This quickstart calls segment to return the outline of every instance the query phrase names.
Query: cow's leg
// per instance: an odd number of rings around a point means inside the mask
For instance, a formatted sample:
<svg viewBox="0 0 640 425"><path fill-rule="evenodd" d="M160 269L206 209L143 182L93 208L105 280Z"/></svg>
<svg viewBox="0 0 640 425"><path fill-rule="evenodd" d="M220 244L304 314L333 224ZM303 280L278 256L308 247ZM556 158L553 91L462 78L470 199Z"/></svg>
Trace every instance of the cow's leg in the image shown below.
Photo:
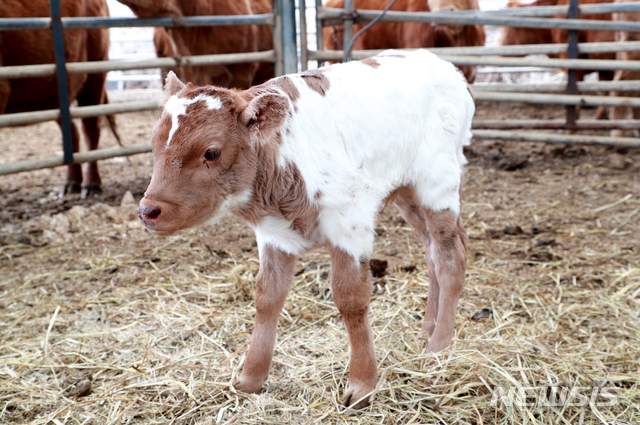
<svg viewBox="0 0 640 425"><path fill-rule="evenodd" d="M373 333L368 318L368 313L372 287L369 266L369 261L360 261L336 246L331 246L332 267L331 284L333 299L345 323L351 344L351 355L349 365L350 384L344 394L343 403L356 409L366 406L369 402L369 393L374 389L377 382L377 368L373 340Z"/></svg>
<svg viewBox="0 0 640 425"><path fill-rule="evenodd" d="M81 194L83 199L92 194L101 192L101 179L99 174L98 164L95 160L86 164ZM90 117L82 120L83 126L83 131L87 148L90 151L98 148L100 138L99 117Z"/></svg>
<svg viewBox="0 0 640 425"><path fill-rule="evenodd" d="M609 116L611 120L622 120L626 118L627 114L627 108L624 106L611 106L610 109ZM626 132L622 129L614 129L610 131L610 137L624 137ZM621 96L621 92L611 92L609 96L616 97Z"/></svg>
<svg viewBox="0 0 640 425"><path fill-rule="evenodd" d="M276 331L278 318L284 304L287 294L291 287L293 280L296 256L284 252L277 248L270 246L266 246L261 249L260 260L260 270L257 277L256 290L256 308L255 327L242 372L234 387L246 392L259 393L268 375L276 340Z"/></svg>
<svg viewBox="0 0 640 425"><path fill-rule="evenodd" d="M435 266L429 253L431 248L431 238L427 229L426 216L423 208L417 199L412 188L402 188L397 191L394 203L407 223L411 225L419 235L425 247L425 259L427 263L429 280L427 306L419 337L427 340L433 333L435 326L438 312L439 286L437 275L435 271Z"/></svg>
<svg viewBox="0 0 640 425"><path fill-rule="evenodd" d="M80 193L82 181L82 169L80 164L72 164L67 167L67 177L66 182L60 193L61 198L68 194ZM75 154L79 149L79 140L80 138L77 126L75 122L71 121L72 139L72 149Z"/></svg>
<svg viewBox="0 0 640 425"><path fill-rule="evenodd" d="M437 300L437 312L436 321L427 348L428 352L437 352L446 348L450 343L453 337L456 312L458 300L464 285L468 239L460 216L449 210L435 211L425 208L426 222L431 241L427 251L435 270L439 289ZM430 323L426 323L427 330L423 324L423 332L429 332Z"/></svg>
<svg viewBox="0 0 640 425"><path fill-rule="evenodd" d="M79 106L89 106L107 103L107 98L105 89L106 79L106 74L90 74L83 86L77 98ZM94 161L86 164L81 193L83 199L92 194L101 192L101 180L98 169L98 163ZM99 117L89 117L82 120L85 143L88 151L94 150L98 148L100 139L100 134Z"/></svg>

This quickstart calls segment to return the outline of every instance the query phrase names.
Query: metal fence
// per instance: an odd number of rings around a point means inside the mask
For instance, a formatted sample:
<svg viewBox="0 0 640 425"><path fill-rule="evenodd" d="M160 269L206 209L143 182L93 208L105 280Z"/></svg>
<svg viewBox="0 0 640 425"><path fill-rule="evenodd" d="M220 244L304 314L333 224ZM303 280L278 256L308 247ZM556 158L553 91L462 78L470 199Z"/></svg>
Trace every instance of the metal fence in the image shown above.
<svg viewBox="0 0 640 425"><path fill-rule="evenodd" d="M306 1L298 0L300 12L297 18L295 0L273 0L273 13L247 16L201 16L145 19L131 18L60 18L60 0L51 0L51 18L0 18L0 31L46 29L53 30L57 64L1 67L0 79L57 75L60 91L60 109L0 116L0 126L21 125L51 120L61 120L65 156L0 165L0 175L150 151L149 145L140 145L119 149L107 149L74 155L71 146L70 119L154 109L158 106L154 100L84 107L70 107L66 87L67 74L104 72L119 70L257 62L273 62L279 75L306 69L310 61L341 61L345 52L324 49L322 31L323 26L344 24L344 46L348 45L353 33L353 23L371 22L381 11L354 10L354 0L346 0L344 9L324 8L319 0L315 0L317 50L308 49L307 41ZM475 122L474 138L536 141L552 143L594 143L619 146L640 146L640 142L634 138L569 135L508 131L498 129L573 129L640 128L637 120L622 120L603 122L575 119L575 105L627 106L640 107L640 98L599 96L580 94L606 90L626 91L640 89L640 81L578 83L575 78L575 70L640 70L640 61L592 60L577 59L578 48L581 53L640 51L640 42L578 43L575 36L578 30L640 31L640 22L628 22L574 19L576 16L620 12L640 12L640 2L598 4L579 6L575 0L568 6L528 7L492 11L426 12L415 13L388 11L379 22L422 22L426 23L502 25L531 28L567 29L571 35L567 44L550 44L523 46L436 48L430 50L457 65L560 68L569 69L568 85L472 85L477 100L569 105L567 120L519 120L496 122ZM273 25L274 49L262 52L152 59L133 61L111 61L76 63L65 63L62 33L64 29L74 29L145 26L183 27L200 26L243 25ZM570 59L531 59L501 55L556 54L567 53ZM351 58L360 59L376 55L379 51L352 51ZM300 58L297 51L296 31L299 27Z"/></svg>
<svg viewBox="0 0 640 425"><path fill-rule="evenodd" d="M56 63L50 64L0 67L0 79L57 76L60 108L55 110L0 115L0 127L30 124L47 121L60 121L63 138L63 157L45 158L0 165L0 175L128 155L150 151L150 145L146 144L117 149L106 149L83 154L73 153L71 137L71 119L77 118L156 109L158 101L143 101L81 107L71 107L68 93L67 74L99 73L117 70L142 69L166 67L232 64L258 62L274 62L276 75L295 72L298 68L296 41L295 0L274 0L272 13L255 15L174 17L168 18L113 18L61 17L60 0L50 0L51 18L0 18L0 31L31 30L51 30L53 34ZM246 53L190 56L132 61L105 61L65 63L63 30L68 29L81 29L123 27L172 27L231 26L236 25L272 25L274 50Z"/></svg>

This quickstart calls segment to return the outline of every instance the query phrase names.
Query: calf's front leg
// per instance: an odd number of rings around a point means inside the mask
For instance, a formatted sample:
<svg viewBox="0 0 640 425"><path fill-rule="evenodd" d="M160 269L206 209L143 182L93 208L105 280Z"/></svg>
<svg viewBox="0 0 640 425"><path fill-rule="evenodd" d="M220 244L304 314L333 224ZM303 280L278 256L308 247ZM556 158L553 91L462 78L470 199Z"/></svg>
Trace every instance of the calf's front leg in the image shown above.
<svg viewBox="0 0 640 425"><path fill-rule="evenodd" d="M278 318L284 304L287 294L292 286L296 257L272 246L265 246L260 255L260 269L257 277L256 288L256 309L255 326L251 342L241 374L234 386L243 391L253 393L259 393L268 375L276 340L276 333Z"/></svg>
<svg viewBox="0 0 640 425"><path fill-rule="evenodd" d="M369 393L374 389L377 382L377 368L374 350L373 333L368 318L368 313L372 286L368 260L361 262L339 248L331 246L332 264L331 287L334 301L346 325L351 345L351 354L349 366L350 384L344 394L343 401L344 405L359 409L369 404Z"/></svg>

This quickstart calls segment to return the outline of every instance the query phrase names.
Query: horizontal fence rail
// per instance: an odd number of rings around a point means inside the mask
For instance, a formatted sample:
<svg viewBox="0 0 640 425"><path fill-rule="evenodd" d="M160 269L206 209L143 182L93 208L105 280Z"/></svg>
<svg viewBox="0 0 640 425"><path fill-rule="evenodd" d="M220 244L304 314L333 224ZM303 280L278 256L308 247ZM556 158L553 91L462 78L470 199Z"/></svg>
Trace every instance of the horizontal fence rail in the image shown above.
<svg viewBox="0 0 640 425"><path fill-rule="evenodd" d="M492 55L521 56L537 54L565 54L569 51L566 43L553 43L549 44L515 45L497 46L441 47L428 48L429 51L438 55L472 55L487 56ZM624 42L602 42L580 43L580 54L603 53L611 53L627 51L640 51L640 41L628 41ZM317 51L308 52L315 57L329 55L336 55L330 52L341 52L336 50L321 50L319 54ZM375 50L359 50L360 54L372 56L381 53L385 49L379 49ZM412 49L399 49L402 50L414 50Z"/></svg>
<svg viewBox="0 0 640 425"><path fill-rule="evenodd" d="M543 92L564 92L566 89L566 84L559 83L553 84L519 84L497 83L475 83L471 85L474 92L483 91L514 92L538 93ZM622 81L603 81L587 83L588 82L578 82L577 87L580 92L620 91L621 92L636 91L640 92L640 81L636 80L624 80Z"/></svg>
<svg viewBox="0 0 640 425"><path fill-rule="evenodd" d="M71 119L79 119L96 116L132 112L136 112L159 109L159 100L153 100L119 103L77 107L70 107ZM29 112L0 115L0 127L27 125L49 121L57 121L60 117L60 110L57 109L33 112Z"/></svg>
<svg viewBox="0 0 640 425"><path fill-rule="evenodd" d="M416 22L461 25L494 25L532 28L578 30L631 31L640 31L640 22L569 19L553 19L503 16L490 12L475 11L453 12L411 12L389 11L380 19L380 22ZM349 10L332 8L322 8L320 15L326 25L342 24L344 13ZM355 18L355 23L362 23L372 21L382 12L374 10L362 10L358 9Z"/></svg>
<svg viewBox="0 0 640 425"><path fill-rule="evenodd" d="M74 153L71 164L78 164L86 162L90 162L117 157L122 157L151 152L151 144L140 144L117 148L98 149L86 152ZM0 164L0 175L5 175L28 171L55 167L70 164L64 162L62 156L54 157L30 160L23 161L7 164Z"/></svg>
<svg viewBox="0 0 640 425"><path fill-rule="evenodd" d="M562 119L552 119L548 120L534 119L524 119L520 120L473 120L472 128L477 129L542 129L566 129L566 120ZM576 120L575 129L587 129L591 130L614 129L622 129L629 130L640 129L640 120Z"/></svg>
<svg viewBox="0 0 640 425"><path fill-rule="evenodd" d="M276 58L276 50L258 52L206 55L184 56L169 57L154 59L148 59L136 61L100 61L67 63L66 67L68 74L100 73L121 70L146 69L152 69L164 67L196 66L205 65L216 65L258 62L274 62ZM45 77L55 75L57 67L53 64L45 64L41 65L8 66L0 68L0 79Z"/></svg>
<svg viewBox="0 0 640 425"><path fill-rule="evenodd" d="M271 14L243 15L192 16L186 17L140 18L109 18L87 17L66 17L61 18L63 29L85 29L127 27L187 27L249 25L274 25L274 16ZM51 18L0 18L0 31L27 30L47 30L51 28Z"/></svg>
<svg viewBox="0 0 640 425"><path fill-rule="evenodd" d="M526 58L504 57L469 56L461 55L438 55L443 59L451 62L456 65L497 66L528 66L542 68L567 68L583 70L614 70L640 71L640 61L597 60L591 59L568 59L538 58L534 59ZM310 59L319 60L338 61L342 60L343 51L339 50L322 50L324 51L309 52ZM385 50L364 50L362 51L353 51L351 56L355 59L364 59L373 56Z"/></svg>
<svg viewBox="0 0 640 425"><path fill-rule="evenodd" d="M622 106L640 108L640 98L636 97L593 96L585 95L570 95L548 94L518 93L479 91L475 91L474 94L476 101L492 101L513 102L539 104L575 105L592 106Z"/></svg>
<svg viewBox="0 0 640 425"><path fill-rule="evenodd" d="M590 145L602 145L633 148L640 148L640 139L636 138L620 137L610 137L569 134L547 133L522 132L493 130L478 130L472 130L473 139L505 140L546 143L555 144L576 143Z"/></svg>

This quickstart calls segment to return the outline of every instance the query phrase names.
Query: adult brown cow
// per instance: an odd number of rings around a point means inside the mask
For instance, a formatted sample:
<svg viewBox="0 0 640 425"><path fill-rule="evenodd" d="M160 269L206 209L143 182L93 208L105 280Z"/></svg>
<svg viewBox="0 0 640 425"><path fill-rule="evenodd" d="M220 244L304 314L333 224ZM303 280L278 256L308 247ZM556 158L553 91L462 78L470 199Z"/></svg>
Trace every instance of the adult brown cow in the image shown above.
<svg viewBox="0 0 640 425"><path fill-rule="evenodd" d="M31 78L0 80L0 113L14 113L48 109L55 109L59 107L57 82L55 76L43 78ZM50 30L38 31L8 31L0 33L0 66L47 64L55 62L52 34ZM67 62L99 61L108 59L109 39L108 29L93 29L91 30L67 30L64 34L66 58ZM76 100L80 106L104 104L108 102L105 86L106 74L102 73L69 75L68 81L70 100ZM66 183L60 194L82 192L83 197L100 190L101 182L97 163L88 163L84 178L80 164L69 166ZM1 0L0 5L0 17L50 17L49 0L32 0L28 2L17 0ZM106 0L61 0L62 17L105 17L109 16ZM100 135L99 117L91 117L82 119L82 127L88 149L92 150L98 147ZM78 152L80 136L76 125L72 122L73 151Z"/></svg>
<svg viewBox="0 0 640 425"><path fill-rule="evenodd" d="M527 28L503 26L500 29L500 44L504 46L509 45L544 44L550 44L554 42L553 39L551 29L545 28ZM503 9L526 7L549 6L556 6L559 0L538 0L531 2L524 2L517 0L510 0Z"/></svg>
<svg viewBox="0 0 640 425"><path fill-rule="evenodd" d="M508 27L501 27L501 45L536 44L559 43L567 43L568 35L568 31L559 29L524 28ZM578 31L578 43L593 42L607 42L614 41L614 33L611 31L599 31L585 30L583 31ZM510 0L505 8L524 7L549 6L565 6L569 4L569 0L538 0L531 2L522 2L515 0ZM611 60L615 58L615 53L592 53L579 55L582 59L607 59ZM611 14L603 14L599 15L584 15L580 19L612 20ZM604 70L599 72L600 80L611 80L613 77L613 72ZM581 0L580 4L605 3L613 2L613 0ZM578 80L583 80L585 70L578 70ZM566 58L568 54L550 54L549 57L555 57Z"/></svg>
<svg viewBox="0 0 640 425"><path fill-rule="evenodd" d="M272 28L266 25L243 25L235 26L168 28L157 32L154 38L159 56L176 55L185 56L265 51L272 49ZM228 15L245 15L271 13L271 4L269 0L160 0L118 0L129 7L140 18L176 16ZM252 85L261 83L274 76L273 64L245 63L247 64L215 65L196 67L182 67L174 70L181 79L200 85L211 85L241 88L248 88ZM168 45L166 39L170 40L169 50L161 50Z"/></svg>
<svg viewBox="0 0 640 425"><path fill-rule="evenodd" d="M460 26L439 24L433 25L426 23L408 22L406 23L394 23L376 24L358 38L355 42L352 50L444 47L483 46L485 42L485 34L484 27L479 25L468 25ZM478 0L398 0L390 9L394 11L421 12L438 11L479 10ZM342 25L324 28L325 49L342 50ZM383 10L391 0L356 0L354 4L356 9ZM459 66L469 83L475 80L475 67L471 66ZM343 8L345 0L328 0L324 2L325 7ZM354 33L360 30L365 24L355 24Z"/></svg>

